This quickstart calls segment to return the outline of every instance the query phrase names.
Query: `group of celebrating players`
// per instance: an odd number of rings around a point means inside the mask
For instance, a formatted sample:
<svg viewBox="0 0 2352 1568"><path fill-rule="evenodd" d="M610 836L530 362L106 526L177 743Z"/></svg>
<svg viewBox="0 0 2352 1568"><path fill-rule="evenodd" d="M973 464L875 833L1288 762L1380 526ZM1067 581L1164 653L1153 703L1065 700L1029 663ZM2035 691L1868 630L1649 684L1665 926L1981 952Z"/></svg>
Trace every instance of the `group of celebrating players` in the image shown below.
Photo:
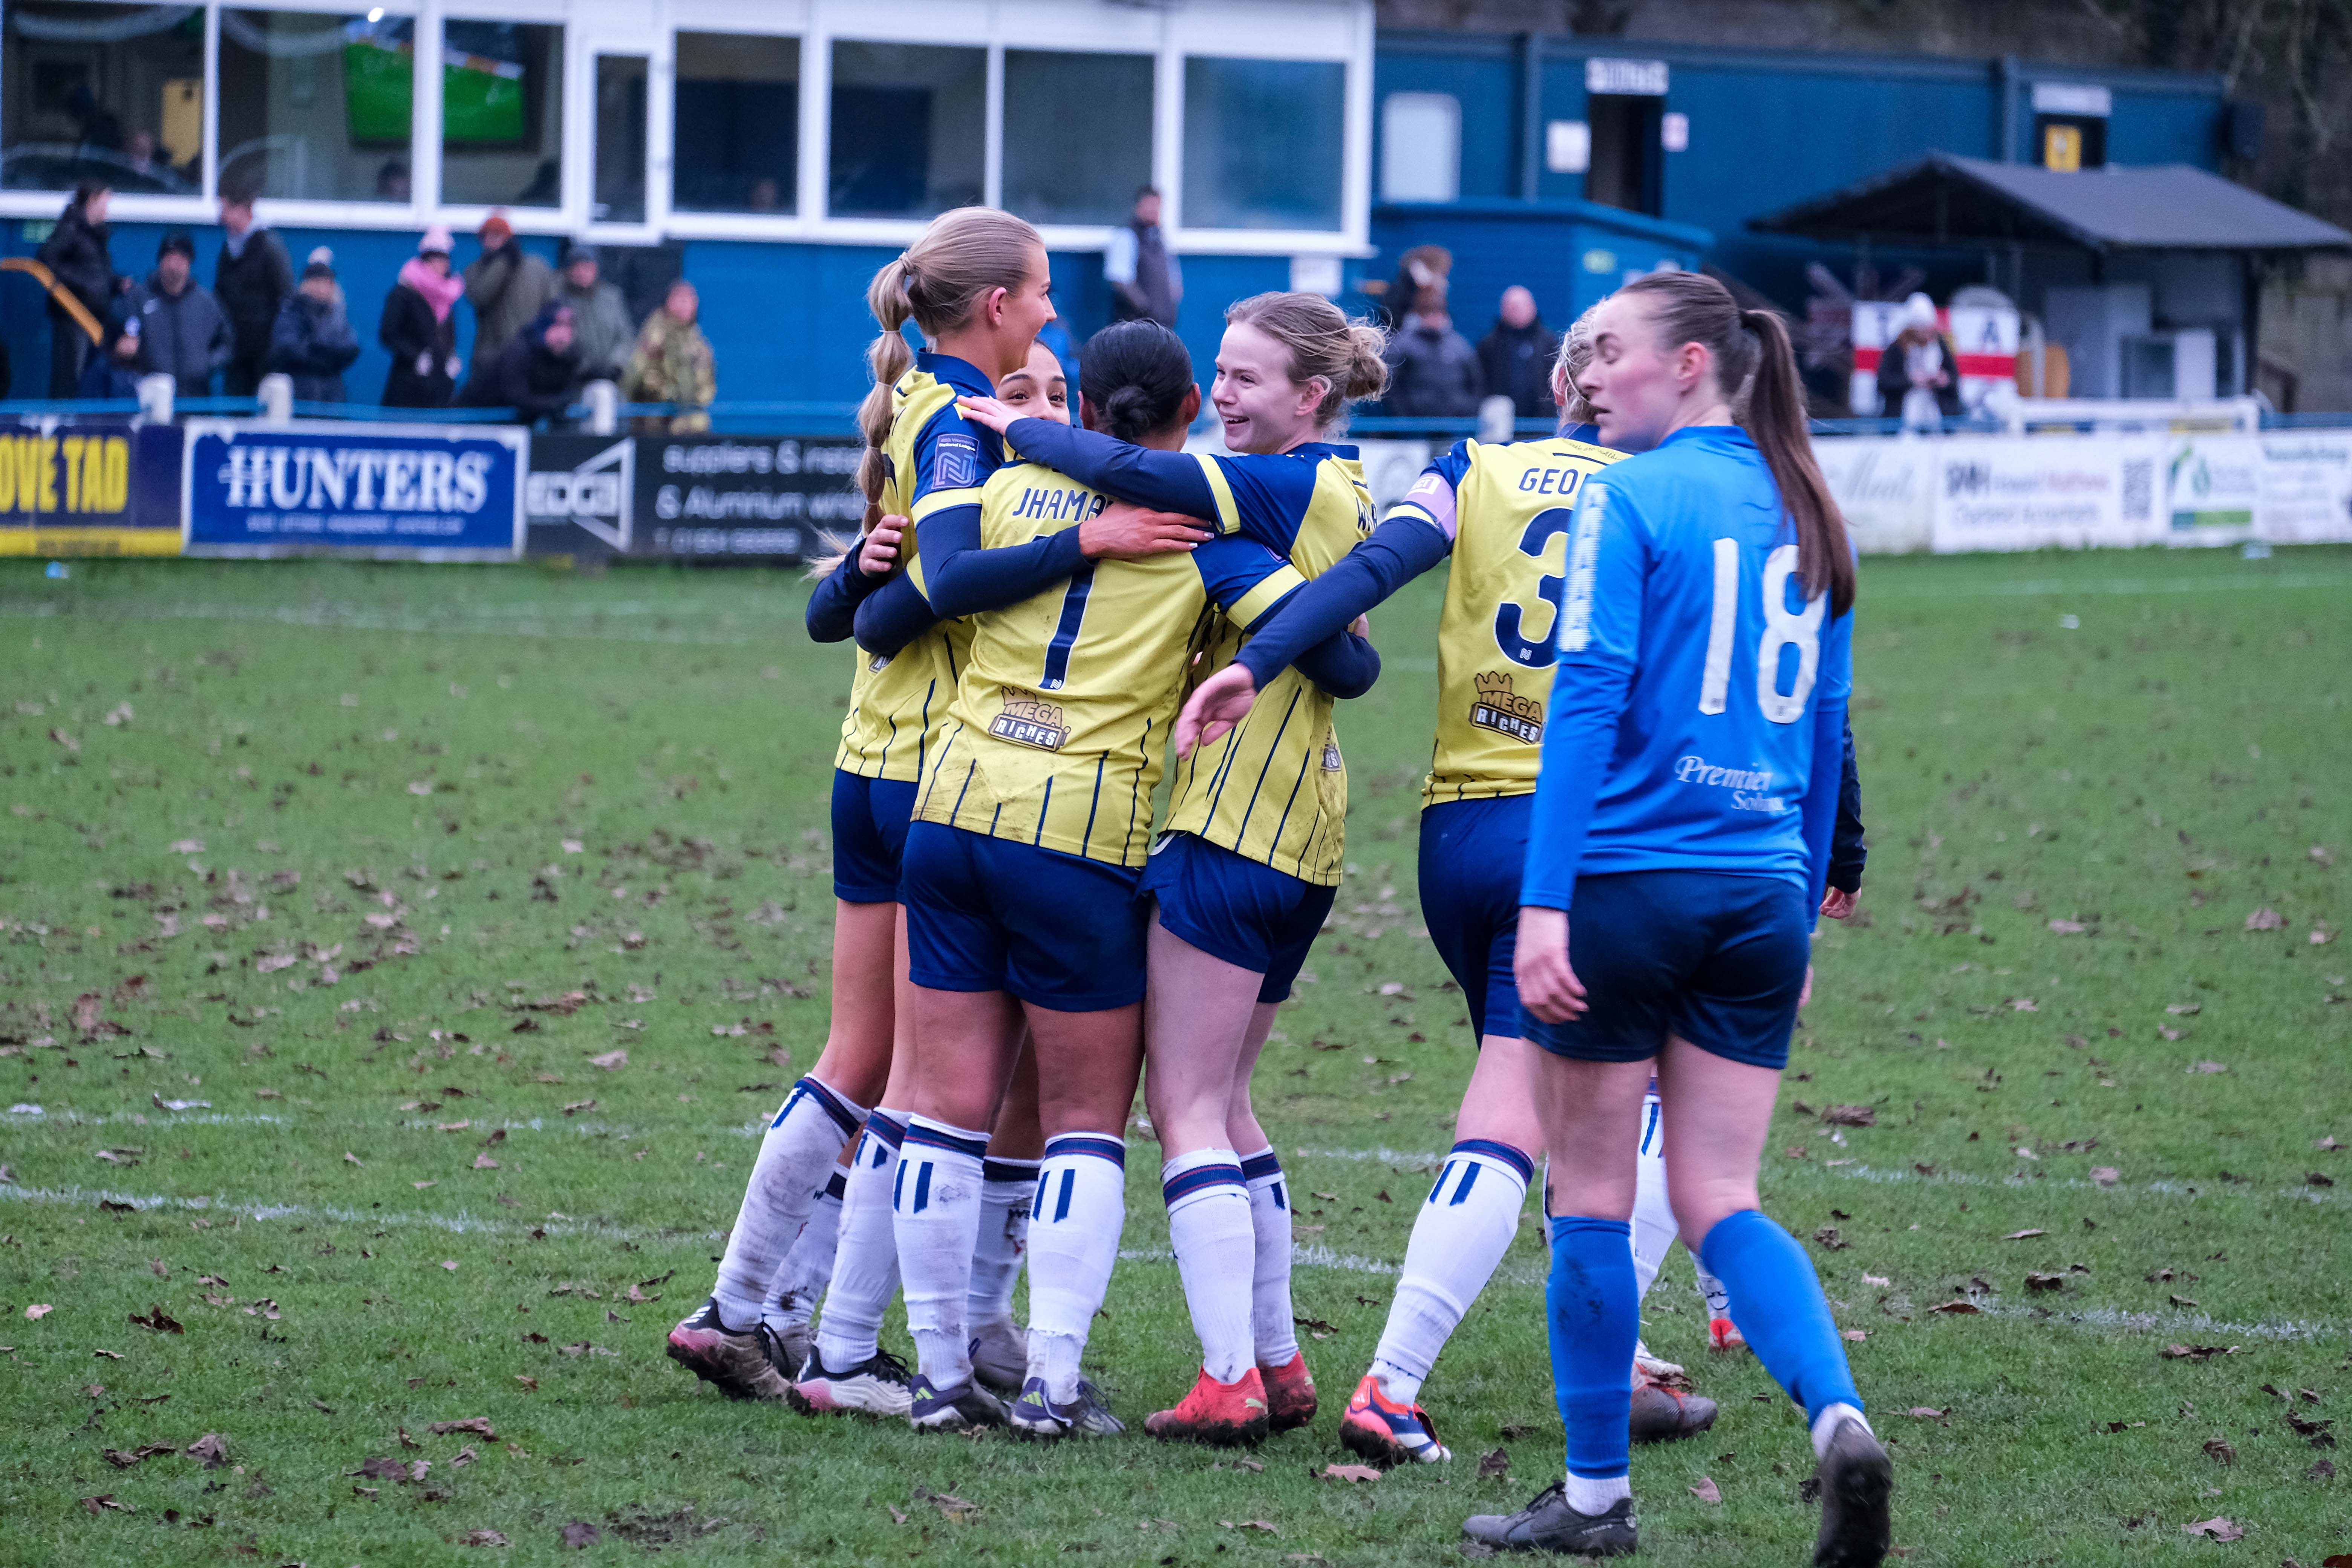
<svg viewBox="0 0 2352 1568"><path fill-rule="evenodd" d="M1695 1255L1717 1346L1745 1342L1805 1414L1820 1468L1819 1565L1877 1564L1887 1551L1890 1476L1806 1253L1759 1208L1756 1171L1809 971L1813 916L1850 913L1862 860L1847 704L1854 564L1843 520L1813 459L1786 330L1699 274L1632 280L1576 323L1555 370L1557 437L1446 451L1378 525L1353 447L1333 444L1350 405L1383 388L1382 335L1316 294L1263 293L1229 308L1210 396L1227 452L1184 451L1202 396L1181 341L1150 321L1112 325L1085 345L1075 422L1059 363L1035 339L1053 314L1045 247L1027 223L988 207L943 215L873 279L862 536L819 576L806 616L814 638L858 647L832 796L836 906L829 1038L767 1129L709 1300L669 1334L669 1354L731 1395L1052 1440L1125 1430L1081 1363L1119 1252L1130 1107L1142 1084L1174 1252L1202 1361L1192 1390L1142 1424L1158 1439L1246 1444L1311 1422L1318 1394L1292 1327L1290 1194L1249 1092L1253 1067L1342 880L1346 773L1332 710L1379 676L1363 615L1416 574L1450 561L1438 646L1439 710L1418 856L1425 924L1462 991L1480 1044L1447 1157L1415 1223L1381 1341L1339 1424L1344 1446L1382 1465L1448 1459L1419 1394L1444 1343L1503 1258L1541 1158L1552 1262L1546 1317L1568 1466L1526 1509L1465 1523L1485 1544L1604 1556L1635 1550L1628 1443L1703 1430L1715 1408L1638 1342L1638 1304L1677 1237ZM880 1347L884 1310L902 1289L915 1368ZM1171 744L1177 758L1164 821L1152 809ZM1026 1260L1028 1323L1012 1304Z"/></svg>

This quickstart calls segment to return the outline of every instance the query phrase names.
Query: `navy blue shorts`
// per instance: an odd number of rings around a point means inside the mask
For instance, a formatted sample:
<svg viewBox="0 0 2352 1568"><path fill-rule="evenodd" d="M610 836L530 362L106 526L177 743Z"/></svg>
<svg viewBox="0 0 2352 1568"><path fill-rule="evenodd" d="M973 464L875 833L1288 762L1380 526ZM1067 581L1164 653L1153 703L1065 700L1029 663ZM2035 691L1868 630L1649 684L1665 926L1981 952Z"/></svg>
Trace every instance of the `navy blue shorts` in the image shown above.
<svg viewBox="0 0 2352 1568"><path fill-rule="evenodd" d="M1137 870L930 822L917 821L908 834L901 886L908 916L910 979L934 990L966 992L1003 991L1024 1002L1056 1011L1092 1013L1139 1003L1145 990L1147 909L1136 894Z"/></svg>
<svg viewBox="0 0 2352 1568"><path fill-rule="evenodd" d="M1647 871L1578 878L1570 914L1570 952L1572 967L1588 993L1588 1010L1579 1020L1557 1025L1525 1016L1526 1037L1553 1054L1591 1061L1636 1061L1654 1058L1672 1034L1724 1058L1778 1070L1786 1064L1811 947L1803 889L1792 882L1771 877L1686 871Z"/></svg>
<svg viewBox="0 0 2352 1568"><path fill-rule="evenodd" d="M1418 872L1422 913L1434 946L1462 991L1477 1037L1517 1037L1522 1030L1514 968L1519 896L1533 795L1520 795L1427 805L1422 813Z"/></svg>
<svg viewBox="0 0 2352 1568"><path fill-rule="evenodd" d="M1154 845L1138 890L1156 897L1160 924L1202 952L1264 976L1257 1001L1272 1005L1286 1000L1335 899L1337 889L1307 882L1188 833L1167 833Z"/></svg>
<svg viewBox="0 0 2352 1568"><path fill-rule="evenodd" d="M898 901L901 863L917 791L914 782L871 778L836 769L831 805L835 889L837 900L852 903L886 903Z"/></svg>

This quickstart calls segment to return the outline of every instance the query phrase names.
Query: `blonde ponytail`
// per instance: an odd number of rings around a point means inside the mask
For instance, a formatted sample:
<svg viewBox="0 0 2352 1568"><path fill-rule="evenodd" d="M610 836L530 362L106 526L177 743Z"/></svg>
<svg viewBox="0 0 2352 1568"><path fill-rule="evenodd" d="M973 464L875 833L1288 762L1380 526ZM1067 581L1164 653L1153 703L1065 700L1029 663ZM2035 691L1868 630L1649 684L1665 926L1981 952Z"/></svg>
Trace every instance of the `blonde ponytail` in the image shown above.
<svg viewBox="0 0 2352 1568"><path fill-rule="evenodd" d="M885 450L896 418L895 385L913 365L913 354L902 332L910 319L928 340L963 325L982 299L997 289L1018 290L1027 279L1033 255L1043 250L1043 239L1031 225L1009 214L989 207L955 208L933 220L914 243L876 272L867 288L866 302L880 329L866 353L873 383L856 416L866 447L857 471L857 485L868 502L860 534L870 532L882 512L882 498L890 477ZM830 556L831 567L838 567L843 555Z"/></svg>
<svg viewBox="0 0 2352 1568"><path fill-rule="evenodd" d="M1290 355L1290 380L1300 384L1320 378L1328 388L1317 407L1316 421L1328 434L1341 427L1347 407L1353 402L1378 397L1386 390L1390 371L1384 356L1388 342L1386 331L1370 321L1349 318L1327 298L1307 291L1266 292L1234 302L1225 312L1226 322L1250 325L1283 344Z"/></svg>

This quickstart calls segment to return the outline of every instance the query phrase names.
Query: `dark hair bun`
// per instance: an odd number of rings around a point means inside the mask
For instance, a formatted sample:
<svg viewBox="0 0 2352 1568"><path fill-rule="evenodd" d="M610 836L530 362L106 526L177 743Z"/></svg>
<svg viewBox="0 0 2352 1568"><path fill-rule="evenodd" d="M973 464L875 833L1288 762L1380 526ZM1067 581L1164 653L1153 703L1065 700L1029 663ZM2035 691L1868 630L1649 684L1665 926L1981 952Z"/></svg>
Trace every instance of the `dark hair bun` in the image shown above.
<svg viewBox="0 0 2352 1568"><path fill-rule="evenodd" d="M1155 321L1145 320L1113 323L1090 338L1081 353L1080 390L1095 410L1106 434L1133 442L1164 430L1182 414L1186 393L1193 389L1192 360L1181 341L1169 329Z"/></svg>

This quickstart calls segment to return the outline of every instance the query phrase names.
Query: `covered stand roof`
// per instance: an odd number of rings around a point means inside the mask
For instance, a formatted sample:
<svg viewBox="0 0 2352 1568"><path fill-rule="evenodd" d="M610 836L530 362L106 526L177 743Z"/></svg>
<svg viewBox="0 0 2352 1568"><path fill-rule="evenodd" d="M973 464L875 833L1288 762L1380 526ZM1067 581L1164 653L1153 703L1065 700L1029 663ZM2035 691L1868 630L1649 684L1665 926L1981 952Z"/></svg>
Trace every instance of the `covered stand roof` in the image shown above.
<svg viewBox="0 0 2352 1568"><path fill-rule="evenodd" d="M1841 191L1749 221L1759 232L1823 237L1948 243L2057 244L2105 251L2133 249L2266 251L2352 248L2352 234L2206 171L2181 164L2134 167L2114 166L2073 174L1938 153Z"/></svg>

